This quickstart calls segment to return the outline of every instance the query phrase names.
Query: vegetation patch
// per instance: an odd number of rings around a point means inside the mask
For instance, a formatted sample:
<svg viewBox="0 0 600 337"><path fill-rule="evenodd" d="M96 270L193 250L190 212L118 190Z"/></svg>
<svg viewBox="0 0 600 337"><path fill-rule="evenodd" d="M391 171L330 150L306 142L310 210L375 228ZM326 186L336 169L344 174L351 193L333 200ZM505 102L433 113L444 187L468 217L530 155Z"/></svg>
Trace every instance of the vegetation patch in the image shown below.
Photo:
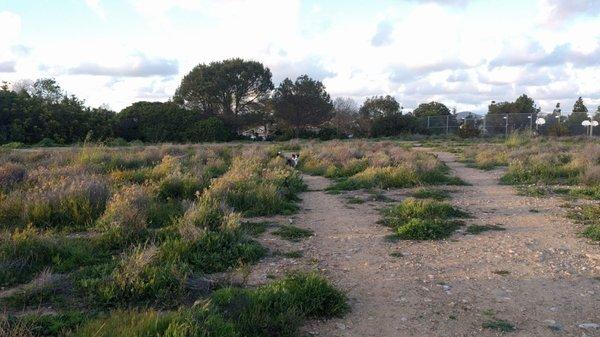
<svg viewBox="0 0 600 337"><path fill-rule="evenodd" d="M448 237L457 229L463 225L462 221L454 220L457 218L463 218L469 216L465 212L455 208L449 204L427 199L420 200L412 198L408 198L399 204L383 211L384 217L384 224L394 229L397 238L409 240L436 240Z"/></svg>
<svg viewBox="0 0 600 337"><path fill-rule="evenodd" d="M421 199L431 199L439 201L450 199L450 192L446 190L439 189L427 188L423 187L425 188L419 188L410 195L414 198Z"/></svg>
<svg viewBox="0 0 600 337"><path fill-rule="evenodd" d="M593 204L579 206L573 209L569 213L569 217L586 226L586 227L582 233L582 235L595 241L600 241L600 205Z"/></svg>
<svg viewBox="0 0 600 337"><path fill-rule="evenodd" d="M276 230L271 233L278 236L284 239L290 241L294 242L298 242L313 235L313 231L309 229L305 229L290 225L283 225Z"/></svg>
<svg viewBox="0 0 600 337"><path fill-rule="evenodd" d="M256 289L224 288L216 291L201 305L176 311L160 312L153 310L117 310L84 324L73 333L72 337L95 336L107 337L120 336L204 336L208 337L239 336L261 337L276 336L296 336L303 320L342 317L349 309L346 296L328 284L326 280L314 274L292 274L280 280Z"/></svg>

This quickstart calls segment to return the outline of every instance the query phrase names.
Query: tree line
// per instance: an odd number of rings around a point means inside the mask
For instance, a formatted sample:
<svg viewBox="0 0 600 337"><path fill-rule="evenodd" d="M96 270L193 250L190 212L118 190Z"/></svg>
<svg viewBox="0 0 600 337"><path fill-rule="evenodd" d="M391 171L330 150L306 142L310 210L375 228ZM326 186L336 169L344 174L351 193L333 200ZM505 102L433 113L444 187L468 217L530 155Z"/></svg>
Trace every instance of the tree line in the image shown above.
<svg viewBox="0 0 600 337"><path fill-rule="evenodd" d="M261 63L236 58L196 66L182 80L173 97L167 102L136 102L117 113L106 107L93 108L86 106L83 100L65 93L54 79L40 79L31 84L9 86L5 82L0 88L0 143L17 142L29 144L42 143L55 144L67 144L86 141L107 141L113 139L122 139L126 141L169 142L229 141L259 130L268 138L283 139L298 137L329 139L335 138L392 136L409 133L430 133L442 126L454 128L465 122L457 120L456 113L440 102L422 103L410 113L403 113L403 107L391 96L376 96L366 99L361 106L350 98L331 98L322 82L303 75L295 79L287 78L274 87L271 71ZM527 116L537 116L540 110L529 96L523 94L513 102L492 102L488 108L488 119L499 119L494 127L501 128L501 117L507 114L523 117L512 117L513 126L525 125L532 122ZM580 97L573 107L573 113L556 126L555 134L562 135L574 131L587 116L588 111ZM561 109L558 103L554 113L561 122ZM600 106L595 117L600 120ZM429 124L422 123L425 118Z"/></svg>

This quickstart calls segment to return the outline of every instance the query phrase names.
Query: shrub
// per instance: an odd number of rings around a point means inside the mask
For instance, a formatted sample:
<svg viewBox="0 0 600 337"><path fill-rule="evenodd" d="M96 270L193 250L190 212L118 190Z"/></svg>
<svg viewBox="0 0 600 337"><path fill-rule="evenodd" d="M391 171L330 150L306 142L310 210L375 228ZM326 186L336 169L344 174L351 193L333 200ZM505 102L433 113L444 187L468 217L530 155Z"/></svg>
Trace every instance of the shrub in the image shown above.
<svg viewBox="0 0 600 337"><path fill-rule="evenodd" d="M90 265L103 262L109 257L106 252L96 250L90 240L86 238L57 238L41 233L30 226L22 230L18 229L0 238L0 286L12 285L30 280L37 273L48 267L59 273L71 271L81 266Z"/></svg>
<svg viewBox="0 0 600 337"><path fill-rule="evenodd" d="M412 193L412 197L419 199L431 199L439 201L440 201L451 198L449 192L445 190L426 188L420 188Z"/></svg>
<svg viewBox="0 0 600 337"><path fill-rule="evenodd" d="M152 337L165 336L165 332L169 326L173 318L173 314L161 314L155 310L149 309L144 311L119 309L111 312L110 314L92 320L84 324L71 335L71 337L86 337L90 336L101 337Z"/></svg>
<svg viewBox="0 0 600 337"><path fill-rule="evenodd" d="M206 187L201 182L191 176L177 175L169 175L160 181L158 188L158 197L163 200L172 199L192 199Z"/></svg>
<svg viewBox="0 0 600 337"><path fill-rule="evenodd" d="M148 213L151 201L148 189L138 185L133 185L125 187L111 197L105 212L99 222L99 227L104 230L118 228L130 232L135 232L143 230L148 227Z"/></svg>
<svg viewBox="0 0 600 337"><path fill-rule="evenodd" d="M100 179L96 177L81 177L79 178L62 178L57 181L51 181L40 187L36 194L26 205L26 215L27 221L40 228L72 229L83 229L91 227L104 211L109 195L109 191L107 185Z"/></svg>
<svg viewBox="0 0 600 337"><path fill-rule="evenodd" d="M345 295L334 288L323 278L314 274L293 274L281 280L253 289L225 288L215 291L206 302L188 309L182 309L176 312L159 312L152 310L116 310L105 316L90 321L81 326L71 337L94 335L104 337L183 336L226 337L265 337L274 336L291 337L297 335L301 322L305 319L340 317L348 311L347 299Z"/></svg>
<svg viewBox="0 0 600 337"><path fill-rule="evenodd" d="M313 235L313 230L305 229L289 225L284 225L271 233L278 236L279 236L287 240L294 242L298 242L302 239L309 237Z"/></svg>
<svg viewBox="0 0 600 337"><path fill-rule="evenodd" d="M0 189L6 190L10 190L13 186L21 182L25 179L27 172L26 168L21 164L17 164L8 162L8 163L0 164Z"/></svg>
<svg viewBox="0 0 600 337"><path fill-rule="evenodd" d="M452 205L431 200L419 200L412 198L408 198L399 204L384 211L386 224L393 227L404 224L414 218L425 219L445 219L467 217L466 213L453 207Z"/></svg>
<svg viewBox="0 0 600 337"><path fill-rule="evenodd" d="M409 240L439 240L448 237L457 229L462 225L455 221L448 221L437 219L427 219L413 218L404 224L396 228L396 233L400 239Z"/></svg>
<svg viewBox="0 0 600 337"><path fill-rule="evenodd" d="M448 220L452 218L462 218L468 216L466 213L451 206L450 204L442 203L429 199L419 200L412 198L408 198L399 204L383 211L384 215L384 223L394 229L397 237L401 239L422 240L435 240L444 238L449 236L458 228L463 225L460 221Z"/></svg>

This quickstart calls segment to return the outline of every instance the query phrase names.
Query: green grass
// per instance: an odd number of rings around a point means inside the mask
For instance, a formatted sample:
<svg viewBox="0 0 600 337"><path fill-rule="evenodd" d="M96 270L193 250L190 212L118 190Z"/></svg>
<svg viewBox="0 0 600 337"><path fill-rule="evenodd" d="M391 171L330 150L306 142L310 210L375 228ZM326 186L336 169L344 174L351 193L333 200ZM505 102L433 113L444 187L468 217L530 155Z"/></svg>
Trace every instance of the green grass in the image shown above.
<svg viewBox="0 0 600 337"><path fill-rule="evenodd" d="M280 255L287 258L302 258L303 256L303 252L298 250L294 251L284 252L280 253Z"/></svg>
<svg viewBox="0 0 600 337"><path fill-rule="evenodd" d="M396 228L396 233L399 238L405 240L438 240L446 238L452 235L453 232L462 226L462 222L458 221L450 221L438 219L412 219L403 225Z"/></svg>
<svg viewBox="0 0 600 337"><path fill-rule="evenodd" d="M502 332L513 332L517 330L516 326L513 324L505 320L497 319L498 320L493 320L484 322L482 325L483 328L497 331Z"/></svg>
<svg viewBox="0 0 600 337"><path fill-rule="evenodd" d="M466 230L467 233L475 235L478 234L488 231L502 231L507 230L503 227L498 225L469 225Z"/></svg>
<svg viewBox="0 0 600 337"><path fill-rule="evenodd" d="M413 198L422 199L431 199L439 201L445 200L450 198L450 194L447 190L429 188L423 187L413 192L411 195Z"/></svg>
<svg viewBox="0 0 600 337"><path fill-rule="evenodd" d="M517 188L518 192L518 195L525 196L534 197L539 197L537 198L549 196L548 195L549 193L547 188L546 187L538 186L521 186Z"/></svg>
<svg viewBox="0 0 600 337"><path fill-rule="evenodd" d="M276 230L271 233L276 235L286 240L294 242L298 242L313 235L313 231L309 229L305 229L294 226L288 225L283 225Z"/></svg>
<svg viewBox="0 0 600 337"><path fill-rule="evenodd" d="M220 289L211 294L209 299L200 305L176 311L160 312L153 310L118 310L82 325L71 337L98 336L96 337L189 336L220 337L264 337L277 336L288 337L297 336L301 323L307 319L319 319L343 316L349 309L346 296L334 288L323 278L315 274L292 274L282 279L255 289L227 288Z"/></svg>
<svg viewBox="0 0 600 337"><path fill-rule="evenodd" d="M256 237L266 232L267 228L272 225L270 222L266 221L259 222L255 222L245 221L240 224L240 227L242 231L251 236Z"/></svg>
<svg viewBox="0 0 600 337"><path fill-rule="evenodd" d="M578 207L572 209L569 213L569 217L586 226L586 227L582 233L583 236L588 238L594 241L600 241L600 205L596 204L589 204Z"/></svg>
<svg viewBox="0 0 600 337"><path fill-rule="evenodd" d="M347 198L347 202L350 204L362 204L366 201L360 198L355 196L352 196Z"/></svg>
<svg viewBox="0 0 600 337"><path fill-rule="evenodd" d="M454 220L457 218L463 218L468 217L467 213L461 210L454 208L452 205L428 199L420 199L408 198L399 204L383 211L384 218L382 223L394 229L395 235L398 239L409 240L437 240L449 237L457 229L463 225L462 221Z"/></svg>

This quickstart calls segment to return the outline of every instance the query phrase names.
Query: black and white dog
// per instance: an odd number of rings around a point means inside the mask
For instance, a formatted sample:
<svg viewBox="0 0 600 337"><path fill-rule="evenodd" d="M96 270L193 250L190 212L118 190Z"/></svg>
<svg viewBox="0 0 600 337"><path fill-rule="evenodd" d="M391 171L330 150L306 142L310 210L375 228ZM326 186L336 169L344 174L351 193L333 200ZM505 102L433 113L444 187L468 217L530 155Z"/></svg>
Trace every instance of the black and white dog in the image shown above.
<svg viewBox="0 0 600 337"><path fill-rule="evenodd" d="M295 154L293 153L291 154L291 158L286 157L282 152L278 152L278 156L280 156L285 159L287 164L294 168L297 166L299 159L299 154Z"/></svg>

